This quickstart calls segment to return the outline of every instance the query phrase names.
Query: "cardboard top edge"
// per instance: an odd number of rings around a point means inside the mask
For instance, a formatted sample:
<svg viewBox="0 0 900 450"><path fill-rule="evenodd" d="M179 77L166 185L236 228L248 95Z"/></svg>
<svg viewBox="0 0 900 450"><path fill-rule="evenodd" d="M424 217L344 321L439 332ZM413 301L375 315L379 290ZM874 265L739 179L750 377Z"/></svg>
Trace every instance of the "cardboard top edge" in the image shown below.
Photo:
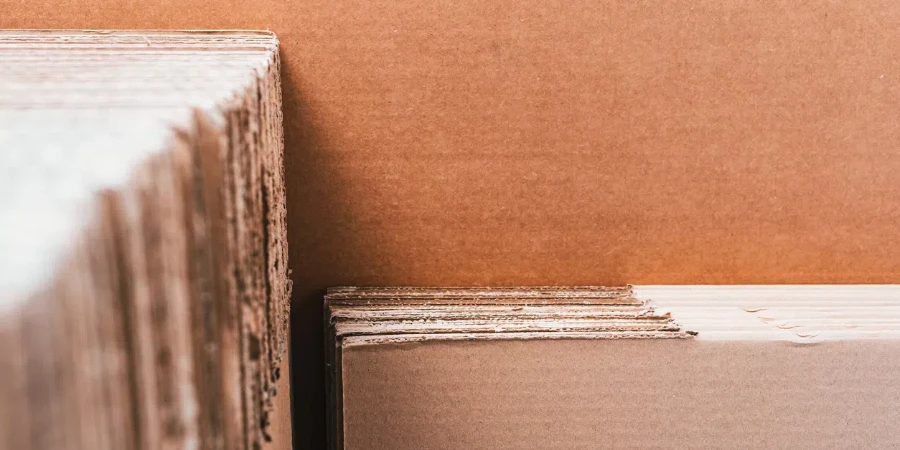
<svg viewBox="0 0 900 450"><path fill-rule="evenodd" d="M268 30L249 29L245 30L235 29L225 29L221 30L213 29L179 30L151 29L146 30L136 29L95 30L91 29L0 29L0 37L11 36L27 36L31 35L38 36L42 35L49 36L79 35L88 36L142 36L147 35L162 36L166 35L199 37L206 36L265 36L277 39L276 33Z"/></svg>
<svg viewBox="0 0 900 450"><path fill-rule="evenodd" d="M578 332L558 331L548 332L540 331L538 332L459 333L440 333L348 336L341 338L341 347L345 349L353 347L416 343L432 341L460 341L464 342L487 341L525 340L613 340L636 339L688 339L693 338L694 334L684 331L660 331L638 332L617 331L601 332Z"/></svg>
<svg viewBox="0 0 900 450"><path fill-rule="evenodd" d="M501 299L517 304L534 301L551 300L555 302L571 302L589 304L601 302L636 304L642 303L634 298L631 286L619 287L591 286L571 287L536 286L532 287L351 287L336 287L328 289L325 296L325 304L358 304L369 302L376 304L393 304L452 303L456 302L464 304L484 302L488 304L497 304L489 300Z"/></svg>
<svg viewBox="0 0 900 450"><path fill-rule="evenodd" d="M776 295L784 297L805 297L810 295L836 297L851 295L896 295L900 298L900 284L786 284L782 285L771 284L748 285L637 285L633 286L635 292L642 297L651 297L663 295L674 297L701 297L726 295L730 297L746 296L755 297L762 295Z"/></svg>
<svg viewBox="0 0 900 450"><path fill-rule="evenodd" d="M380 288L373 291L377 294L392 293L399 296L392 299L365 296L353 288L337 289L342 295L332 295L327 303L329 316L334 308L350 310L359 306L360 321L379 322L383 312L372 307L393 307L398 319L410 320L409 332L400 327L396 331L382 330L380 334L421 334L427 327L436 328L434 334L442 334L442 327L454 328L465 322L467 310L476 311L484 305L489 309L481 316L490 318L492 308L513 304L551 306L563 310L569 307L590 307L589 302L614 308L617 303L644 307L649 311L669 318L682 329L698 334L701 340L765 340L807 343L883 338L892 340L900 336L898 309L900 305L900 286L882 286L878 287L845 285L840 287L824 286L755 286L743 287L687 286L646 288L637 286L633 296L604 298L587 300L571 294L578 288L530 291L534 297L513 297L526 290L514 291L510 288L493 292L502 294L492 298L490 293L474 298L432 298L421 295L424 289L413 291ZM534 326L547 318L524 315L519 318L514 307L505 318ZM552 333L564 331L566 322L576 322L584 318L562 317L551 318L558 321L554 329L541 330ZM441 307L445 315L432 317L428 311L403 317L408 311L417 312L416 307ZM414 325L417 320L437 321L425 327ZM464 292L478 288L465 288ZM413 295L401 296L410 291ZM500 326L496 331L505 332ZM503 292L511 298L503 298Z"/></svg>
<svg viewBox="0 0 900 450"><path fill-rule="evenodd" d="M611 292L624 291L633 291L633 285L617 286L587 285L577 286L564 286L536 285L534 286L380 286L335 286L327 288L326 294L334 294L344 292L418 292L441 291L543 291L607 291Z"/></svg>
<svg viewBox="0 0 900 450"><path fill-rule="evenodd" d="M538 323L531 321L492 323L488 321L457 324L449 322L423 323L411 323L398 321L365 323L361 322L336 324L334 328L335 338L339 339L352 336L385 336L419 334L466 334L470 333L487 334L522 333L560 333L573 332L596 333L633 333L660 332L681 333L686 331L673 322L663 320L642 322L638 321L627 321L615 322L596 320L579 322L565 321Z"/></svg>
<svg viewBox="0 0 900 450"><path fill-rule="evenodd" d="M492 301L496 299L489 302L473 303L428 303L396 304L392 303L360 304L354 301L346 301L330 302L329 306L334 313L354 312L359 313L373 313L414 312L423 314L436 313L458 313L461 307L465 307L469 311L476 311L480 314L493 312L504 313L534 313L577 312L582 311L592 313L631 313L653 309L645 304L609 304L575 303L571 302L557 303L507 304Z"/></svg>
<svg viewBox="0 0 900 450"><path fill-rule="evenodd" d="M637 318L643 320L658 318L670 318L670 314L639 304L614 305L600 304L585 305L581 304L494 304L486 305L482 304L443 304L403 305L399 306L389 305L365 305L329 304L325 312L331 322L402 320L410 321L467 320L507 320L606 319Z"/></svg>
<svg viewBox="0 0 900 450"><path fill-rule="evenodd" d="M66 50L66 51L85 50L99 51L104 50L170 50L188 49L196 51L204 49L224 51L255 50L277 51L280 45L278 38L273 32L261 30L240 31L236 30L181 30L175 31L155 30L141 31L111 30L107 31L71 30L0 30L0 46L6 50L19 49L33 51Z"/></svg>
<svg viewBox="0 0 900 450"><path fill-rule="evenodd" d="M325 307L346 306L384 306L405 307L446 305L447 306L581 306L593 305L600 306L643 306L644 302L633 297L537 297L510 296L506 297L456 297L432 298L325 298Z"/></svg>

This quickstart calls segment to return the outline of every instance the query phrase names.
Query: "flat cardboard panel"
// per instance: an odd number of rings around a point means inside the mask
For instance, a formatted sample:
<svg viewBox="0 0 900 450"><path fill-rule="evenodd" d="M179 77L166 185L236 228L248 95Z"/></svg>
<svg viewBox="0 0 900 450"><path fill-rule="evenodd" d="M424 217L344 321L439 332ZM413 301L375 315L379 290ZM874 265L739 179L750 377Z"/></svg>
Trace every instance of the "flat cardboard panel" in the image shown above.
<svg viewBox="0 0 900 450"><path fill-rule="evenodd" d="M889 448L900 444L895 425L900 418L896 405L900 398L895 373L900 367L900 345L895 341L846 341L807 345L781 341L721 341L659 339L651 340L547 340L470 342L450 341L343 348L345 449L387 450L464 448L470 449L721 448L772 449Z"/></svg>
<svg viewBox="0 0 900 450"><path fill-rule="evenodd" d="M296 291L293 312L297 441L300 448L319 448L323 441L321 289L335 285L493 285L664 283L859 283L900 281L896 236L900 236L900 139L898 90L900 5L884 0L843 3L766 0L760 2L664 1L650 3L520 0L446 2L405 0L368 2L303 0L274 1L190 0L139 2L107 0L0 0L0 28L268 28L282 41L289 236Z"/></svg>

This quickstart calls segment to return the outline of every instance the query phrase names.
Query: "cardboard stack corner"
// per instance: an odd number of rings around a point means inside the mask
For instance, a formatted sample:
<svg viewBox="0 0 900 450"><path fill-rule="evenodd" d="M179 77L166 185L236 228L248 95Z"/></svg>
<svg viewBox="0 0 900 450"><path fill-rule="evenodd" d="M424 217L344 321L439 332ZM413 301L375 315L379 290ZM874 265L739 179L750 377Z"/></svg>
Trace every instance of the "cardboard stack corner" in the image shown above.
<svg viewBox="0 0 900 450"><path fill-rule="evenodd" d="M290 282L288 278L278 42L270 32L7 32L0 32L0 334L3 358L0 376L0 447L12 449L257 449L271 439L271 422L289 422L289 410L272 408L282 361L286 352Z"/></svg>
<svg viewBox="0 0 900 450"><path fill-rule="evenodd" d="M329 448L348 450L414 449L739 448L893 448L900 445L900 409L900 286L759 286L755 287L649 286L632 288L525 288L479 289L341 288L329 290L326 301L332 413Z"/></svg>

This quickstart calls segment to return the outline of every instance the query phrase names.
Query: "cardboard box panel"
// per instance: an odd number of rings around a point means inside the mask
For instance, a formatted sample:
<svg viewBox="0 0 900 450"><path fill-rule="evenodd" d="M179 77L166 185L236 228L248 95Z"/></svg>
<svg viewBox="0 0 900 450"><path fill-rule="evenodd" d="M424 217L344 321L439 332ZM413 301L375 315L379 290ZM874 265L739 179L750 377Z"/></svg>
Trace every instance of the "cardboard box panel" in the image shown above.
<svg viewBox="0 0 900 450"><path fill-rule="evenodd" d="M781 341L653 340L543 340L466 342L452 341L352 347L343 350L345 449L439 449L710 448L776 449L885 448L900 445L895 429L900 416L895 406L900 398L894 373L900 368L900 347L896 341L828 342L811 346Z"/></svg>

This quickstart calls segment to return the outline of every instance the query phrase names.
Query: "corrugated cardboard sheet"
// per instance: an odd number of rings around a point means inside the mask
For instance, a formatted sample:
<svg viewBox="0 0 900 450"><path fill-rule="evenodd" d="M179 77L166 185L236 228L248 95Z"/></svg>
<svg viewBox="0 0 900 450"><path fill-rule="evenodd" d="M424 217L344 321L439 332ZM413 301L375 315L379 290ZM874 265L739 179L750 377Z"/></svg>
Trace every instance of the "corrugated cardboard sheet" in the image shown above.
<svg viewBox="0 0 900 450"><path fill-rule="evenodd" d="M318 448L323 440L321 292L331 285L522 285L646 283L811 283L900 281L897 238L900 234L900 136L898 99L900 6L891 1L803 2L797 0L620 2L519 0L442 2L438 1L190 0L139 2L107 0L0 0L0 27L107 28L269 28L282 40L288 203L292 266L295 279L295 411L299 447Z"/></svg>
<svg viewBox="0 0 900 450"><path fill-rule="evenodd" d="M510 300L506 292L432 290L433 299L407 289L395 289L389 297L370 289L329 290L327 306L334 411L331 448L340 450L507 449L754 449L895 448L900 442L896 429L900 392L895 374L900 366L900 289L896 286L758 286L752 287L648 286L614 292L585 288L575 297L572 290L535 289Z"/></svg>
<svg viewBox="0 0 900 450"><path fill-rule="evenodd" d="M186 448L258 450L269 438L273 414L289 422L288 402L273 412L282 361L287 359L289 288L287 265L280 75L277 38L269 32L141 32L0 31L0 355L0 448L31 450L112 450Z"/></svg>

